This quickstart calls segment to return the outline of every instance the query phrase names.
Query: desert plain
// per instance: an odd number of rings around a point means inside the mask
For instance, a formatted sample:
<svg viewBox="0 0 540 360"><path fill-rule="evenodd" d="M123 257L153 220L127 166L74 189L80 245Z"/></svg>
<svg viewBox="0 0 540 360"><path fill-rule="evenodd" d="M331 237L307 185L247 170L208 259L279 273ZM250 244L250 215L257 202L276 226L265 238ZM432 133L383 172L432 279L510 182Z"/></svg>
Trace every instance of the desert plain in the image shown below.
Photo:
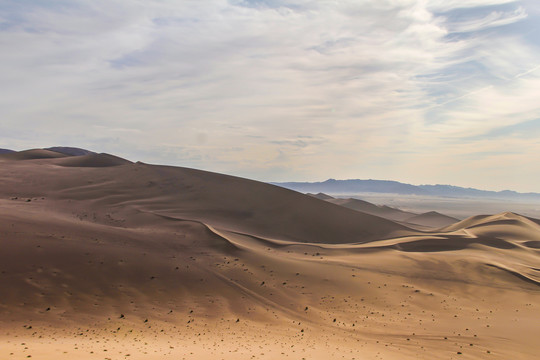
<svg viewBox="0 0 540 360"><path fill-rule="evenodd" d="M510 212L479 214L459 221L435 212L411 218L392 208L303 194L261 182L194 169L135 163L105 153L74 156L50 150L36 149L0 155L0 359L350 359L537 359L540 352L540 220Z"/></svg>

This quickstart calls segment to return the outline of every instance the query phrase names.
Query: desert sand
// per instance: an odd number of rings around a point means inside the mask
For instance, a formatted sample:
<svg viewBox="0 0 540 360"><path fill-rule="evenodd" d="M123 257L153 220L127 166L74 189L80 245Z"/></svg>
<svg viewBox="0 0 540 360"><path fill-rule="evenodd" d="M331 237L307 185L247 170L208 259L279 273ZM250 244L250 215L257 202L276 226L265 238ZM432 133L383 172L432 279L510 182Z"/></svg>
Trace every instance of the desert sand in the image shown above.
<svg viewBox="0 0 540 360"><path fill-rule="evenodd" d="M479 215L456 222L409 227L406 217L394 220L355 209L260 182L193 169L134 163L108 154L66 155L52 150L38 150L0 154L0 359L445 359L537 359L540 348L537 338L540 331L540 221L513 213ZM430 212L419 217L418 222L443 218Z"/></svg>

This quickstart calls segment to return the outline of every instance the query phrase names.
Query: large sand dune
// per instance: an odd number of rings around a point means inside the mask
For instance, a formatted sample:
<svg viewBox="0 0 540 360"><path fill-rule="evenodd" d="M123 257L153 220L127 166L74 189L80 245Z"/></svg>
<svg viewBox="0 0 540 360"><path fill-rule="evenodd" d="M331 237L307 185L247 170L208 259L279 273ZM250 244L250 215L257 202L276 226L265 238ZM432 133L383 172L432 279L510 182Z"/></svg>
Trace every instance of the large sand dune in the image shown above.
<svg viewBox="0 0 540 360"><path fill-rule="evenodd" d="M83 359L431 359L535 359L539 350L536 337L540 329L540 222L511 213L470 218L438 230L418 231L396 222L263 183L197 170L135 163L105 154L70 156L40 149L27 153L0 154L0 359Z"/></svg>

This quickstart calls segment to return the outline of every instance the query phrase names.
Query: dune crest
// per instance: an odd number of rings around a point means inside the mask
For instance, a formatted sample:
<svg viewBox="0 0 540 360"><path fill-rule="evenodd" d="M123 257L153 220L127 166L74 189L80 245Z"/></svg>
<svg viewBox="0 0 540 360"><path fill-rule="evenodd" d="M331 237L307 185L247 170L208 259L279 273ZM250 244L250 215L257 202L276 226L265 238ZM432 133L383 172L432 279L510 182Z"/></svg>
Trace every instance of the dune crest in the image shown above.
<svg viewBox="0 0 540 360"><path fill-rule="evenodd" d="M82 155L69 157L56 162L57 165L68 167L102 167L119 166L123 165L132 164L132 162L128 160L112 155L104 153L98 154L92 154Z"/></svg>
<svg viewBox="0 0 540 360"><path fill-rule="evenodd" d="M31 149L33 150L28 150L16 152L9 152L0 154L0 159L9 160L28 160L47 159L60 158L68 156L64 154L49 150L41 149Z"/></svg>
<svg viewBox="0 0 540 360"><path fill-rule="evenodd" d="M460 220L434 211L430 211L425 213L413 216L404 220L408 223L410 223L422 225L435 228L441 228L449 226L456 223L460 221Z"/></svg>
<svg viewBox="0 0 540 360"><path fill-rule="evenodd" d="M48 150L53 151L64 154L70 156L78 156L94 154L96 153L82 148L71 147L56 146L54 147L45 148L44 150Z"/></svg>

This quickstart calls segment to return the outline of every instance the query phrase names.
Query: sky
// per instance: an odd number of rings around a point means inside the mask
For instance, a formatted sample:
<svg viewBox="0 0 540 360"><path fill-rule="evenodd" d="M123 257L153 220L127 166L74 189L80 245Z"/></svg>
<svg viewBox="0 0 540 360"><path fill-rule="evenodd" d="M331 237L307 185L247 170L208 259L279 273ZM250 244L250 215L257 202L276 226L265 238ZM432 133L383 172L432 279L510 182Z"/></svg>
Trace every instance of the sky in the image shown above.
<svg viewBox="0 0 540 360"><path fill-rule="evenodd" d="M0 0L0 147L17 150L53 146L74 146L121 156L134 161L191 167L267 181L318 181L328 179L385 179L417 184L448 184L492 190L510 189L525 192L540 192L540 4L539 0L273 0L145 0Z"/></svg>

